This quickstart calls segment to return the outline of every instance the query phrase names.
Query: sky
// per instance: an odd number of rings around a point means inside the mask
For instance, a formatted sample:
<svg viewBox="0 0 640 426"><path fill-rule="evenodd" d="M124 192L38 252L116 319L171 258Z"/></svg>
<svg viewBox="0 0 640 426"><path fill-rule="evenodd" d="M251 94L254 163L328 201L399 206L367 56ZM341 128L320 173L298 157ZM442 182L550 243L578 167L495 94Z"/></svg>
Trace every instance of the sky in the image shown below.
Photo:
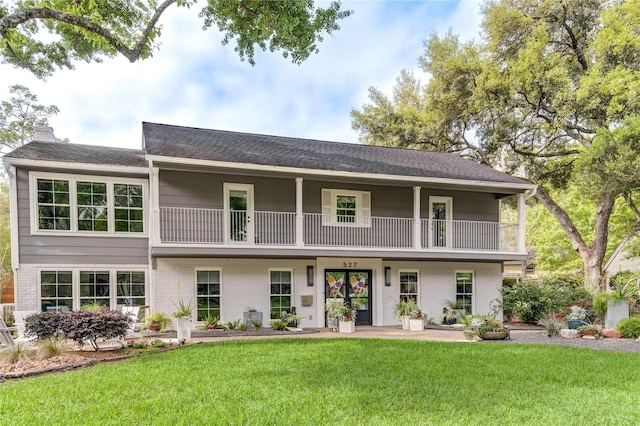
<svg viewBox="0 0 640 426"><path fill-rule="evenodd" d="M185 126L353 143L358 141L357 132L351 128L350 111L368 103L368 89L373 86L390 95L396 78L402 69L410 69L426 83L428 76L418 67L418 58L424 53L424 42L433 32L443 36L449 29L464 40L480 37L480 0L443 1L343 1L343 7L354 11L353 15L340 22L341 29L326 37L319 47L319 51L300 65L293 64L278 52L256 52L256 66L242 62L234 50L233 40L227 47L221 44L222 36L216 29L202 30L202 20L197 16L203 0L189 9L171 6L160 19L163 29L159 47L151 58L131 64L124 57L107 58L101 63L76 63L75 70L61 70L41 82L27 71L0 64L0 100L9 100L8 87L16 83L28 87L42 105L56 105L61 112L48 120L58 138L67 138L73 143L140 149L141 145L141 126L143 121Z"/></svg>

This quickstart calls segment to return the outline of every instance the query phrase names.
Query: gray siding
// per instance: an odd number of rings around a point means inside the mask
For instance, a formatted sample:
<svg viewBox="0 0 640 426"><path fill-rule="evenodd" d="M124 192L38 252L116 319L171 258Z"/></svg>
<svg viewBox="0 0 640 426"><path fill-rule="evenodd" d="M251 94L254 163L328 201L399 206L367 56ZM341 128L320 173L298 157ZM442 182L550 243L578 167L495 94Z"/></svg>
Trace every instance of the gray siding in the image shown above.
<svg viewBox="0 0 640 426"><path fill-rule="evenodd" d="M223 182L254 184L255 211L295 212L295 178L282 178L242 176L222 174L161 170L159 178L160 207L185 207L219 209L223 209ZM303 183L303 212L308 213L322 213L321 192L322 188L371 191L371 216L409 218L413 218L413 187L353 184L305 179ZM423 188L421 192L421 218L427 218L429 211L429 196L447 196L453 198L453 220L497 221L499 217L499 204L495 195L488 193L461 191L448 191Z"/></svg>
<svg viewBox="0 0 640 426"><path fill-rule="evenodd" d="M29 264L96 264L134 264L139 265L148 263L148 238L133 237L89 236L61 236L31 235L30 228L30 215L29 174L27 170L18 169L16 177L17 185L18 223L20 251L19 255L20 263ZM144 224L148 227L148 223Z"/></svg>

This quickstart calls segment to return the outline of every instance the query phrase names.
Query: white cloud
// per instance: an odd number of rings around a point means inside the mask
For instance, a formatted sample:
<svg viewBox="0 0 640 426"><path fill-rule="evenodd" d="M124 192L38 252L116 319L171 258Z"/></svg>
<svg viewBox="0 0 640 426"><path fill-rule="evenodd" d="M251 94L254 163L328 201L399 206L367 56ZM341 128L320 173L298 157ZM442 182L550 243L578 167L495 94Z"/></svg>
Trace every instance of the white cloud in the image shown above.
<svg viewBox="0 0 640 426"><path fill-rule="evenodd" d="M107 59L101 64L78 64L75 71L59 71L45 82L39 81L24 71L1 65L0 99L7 99L7 86L18 83L28 86L42 104L56 104L61 113L50 120L58 136L70 138L71 142L140 148L141 121L148 121L190 126L351 142L357 141L348 115L353 107L360 108L368 99L368 86L375 86L389 94L400 69L409 68L422 75L416 62L423 51L423 42L432 32L443 33L450 28L464 39L477 37L480 22L479 1L345 1L343 5L356 13L342 22L340 31L324 39L319 53L298 66L283 58L280 53L257 53L255 67L240 61L231 45L221 46L221 35L214 30L202 31L196 9L173 8L163 17L164 29L159 50L148 60L131 64L123 58Z"/></svg>

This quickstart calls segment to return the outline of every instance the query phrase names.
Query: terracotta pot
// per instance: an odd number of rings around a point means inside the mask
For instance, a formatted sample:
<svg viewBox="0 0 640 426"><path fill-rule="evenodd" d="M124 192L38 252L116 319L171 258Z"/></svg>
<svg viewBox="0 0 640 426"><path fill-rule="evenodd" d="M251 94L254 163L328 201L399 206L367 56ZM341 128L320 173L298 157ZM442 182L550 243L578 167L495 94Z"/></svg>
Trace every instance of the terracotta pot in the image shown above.
<svg viewBox="0 0 640 426"><path fill-rule="evenodd" d="M150 331L155 332L159 332L161 328L161 323L158 321L153 321L149 324L148 328Z"/></svg>

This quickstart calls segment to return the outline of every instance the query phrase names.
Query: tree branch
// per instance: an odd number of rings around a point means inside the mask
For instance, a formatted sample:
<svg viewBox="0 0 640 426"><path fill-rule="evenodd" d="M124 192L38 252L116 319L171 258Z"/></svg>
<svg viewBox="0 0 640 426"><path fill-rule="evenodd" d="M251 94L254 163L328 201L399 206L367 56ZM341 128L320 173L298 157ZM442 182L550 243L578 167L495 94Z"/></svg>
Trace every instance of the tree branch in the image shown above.
<svg viewBox="0 0 640 426"><path fill-rule="evenodd" d="M71 14L47 8L32 8L20 10L1 18L0 21L0 38L6 38L8 30L16 28L20 25L33 20L42 19L49 19L81 28L91 33L101 36L113 48L127 58L130 62L134 62L139 59L142 51L163 12L171 5L178 0L166 0L160 4L145 28L136 44L131 49L106 28L96 24L85 18ZM20 59L13 51L12 53L16 59ZM25 63L21 59L19 63Z"/></svg>

